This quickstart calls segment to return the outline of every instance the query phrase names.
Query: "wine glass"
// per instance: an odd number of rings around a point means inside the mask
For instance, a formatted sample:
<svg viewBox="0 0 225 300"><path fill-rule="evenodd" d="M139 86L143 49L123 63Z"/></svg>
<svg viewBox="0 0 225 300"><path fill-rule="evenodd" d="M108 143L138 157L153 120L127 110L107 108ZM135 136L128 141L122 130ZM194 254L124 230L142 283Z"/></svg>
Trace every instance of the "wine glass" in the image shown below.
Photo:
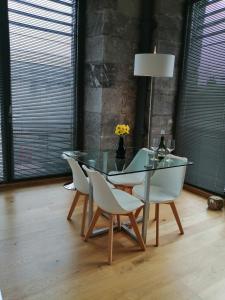
<svg viewBox="0 0 225 300"><path fill-rule="evenodd" d="M175 140L173 139L168 139L166 143L166 147L169 154L167 155L170 156L170 154L174 151L175 147ZM167 158L167 162L168 161L172 160L169 158L171 157Z"/></svg>
<svg viewBox="0 0 225 300"><path fill-rule="evenodd" d="M153 160L158 160L156 157L157 150L159 146L159 138L157 137L153 137L151 143L151 147L150 147L152 151L153 149L154 155Z"/></svg>

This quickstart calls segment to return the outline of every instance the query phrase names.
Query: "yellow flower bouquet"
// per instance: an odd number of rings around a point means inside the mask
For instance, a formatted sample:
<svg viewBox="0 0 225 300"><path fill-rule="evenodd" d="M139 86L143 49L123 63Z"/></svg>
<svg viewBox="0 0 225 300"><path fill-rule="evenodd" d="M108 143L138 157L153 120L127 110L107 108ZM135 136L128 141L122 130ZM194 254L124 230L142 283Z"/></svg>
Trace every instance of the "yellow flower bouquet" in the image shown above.
<svg viewBox="0 0 225 300"><path fill-rule="evenodd" d="M115 129L115 134L119 136L128 135L130 133L130 129L129 125L123 124L118 124Z"/></svg>

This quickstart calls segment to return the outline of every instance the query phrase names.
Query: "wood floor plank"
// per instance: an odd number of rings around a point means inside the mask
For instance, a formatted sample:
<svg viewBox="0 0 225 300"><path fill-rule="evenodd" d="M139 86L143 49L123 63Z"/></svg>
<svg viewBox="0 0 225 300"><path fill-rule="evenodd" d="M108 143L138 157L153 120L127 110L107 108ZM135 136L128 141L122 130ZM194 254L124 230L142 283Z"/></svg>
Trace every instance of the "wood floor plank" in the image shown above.
<svg viewBox="0 0 225 300"><path fill-rule="evenodd" d="M82 210L82 200L78 205L71 222L66 221L66 216L74 196L73 192L65 190L60 183L47 185L16 189L0 193L0 288L6 300L12 300L29 299L33 300L58 299L68 300L105 299L145 300L150 299L178 299L185 300L190 299L197 300L224 299L225 289L225 250L225 211L218 212L208 211L206 199L184 190L180 198L176 203L185 233L182 237L178 234L177 225L170 209L167 205L161 205L160 210L160 244L158 248L154 247L155 241L155 223L149 221L148 244L146 252L137 251L137 244L120 232L114 235L114 255L113 264L109 267L105 262L105 256L107 252L107 235L92 239L86 244L80 236L80 229ZM100 218L97 226L107 225L105 218ZM150 219L154 219L154 209L152 209Z"/></svg>

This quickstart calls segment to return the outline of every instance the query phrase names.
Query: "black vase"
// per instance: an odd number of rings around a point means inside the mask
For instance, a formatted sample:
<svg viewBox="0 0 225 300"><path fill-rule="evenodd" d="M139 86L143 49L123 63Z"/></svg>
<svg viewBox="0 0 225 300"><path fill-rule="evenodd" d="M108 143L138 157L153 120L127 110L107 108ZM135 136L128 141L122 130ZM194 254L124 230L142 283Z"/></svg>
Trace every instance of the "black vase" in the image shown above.
<svg viewBox="0 0 225 300"><path fill-rule="evenodd" d="M118 148L116 152L116 158L121 159L125 159L125 155L126 151L124 147L124 142L123 137L120 137L119 140Z"/></svg>
<svg viewBox="0 0 225 300"><path fill-rule="evenodd" d="M115 166L117 171L123 171L123 170L125 166L125 159L117 158L115 160Z"/></svg>

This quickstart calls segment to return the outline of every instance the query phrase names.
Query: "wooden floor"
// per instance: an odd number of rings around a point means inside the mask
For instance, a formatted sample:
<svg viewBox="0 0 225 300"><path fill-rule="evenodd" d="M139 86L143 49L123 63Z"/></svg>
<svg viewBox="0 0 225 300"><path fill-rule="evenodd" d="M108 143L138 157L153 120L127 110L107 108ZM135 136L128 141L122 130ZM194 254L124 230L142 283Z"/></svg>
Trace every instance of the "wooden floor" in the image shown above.
<svg viewBox="0 0 225 300"><path fill-rule="evenodd" d="M114 259L112 267L107 265L107 240L106 236L95 238L85 243L79 235L80 231L81 206L76 212L71 223L66 220L67 212L73 197L73 193L63 189L60 183L36 187L22 188L1 193L0 198L0 287L4 300L37 299L55 300L80 299L97 299L150 300L167 299L171 300L196 299L225 299L225 213L208 211L206 207L206 200L189 192L184 191L177 205L185 231L184 237L178 234L178 229L168 206L162 207L160 213L161 217L160 232L160 244L158 248L154 247L155 228L153 223L149 227L147 252L141 252L134 242L121 233L115 233L114 252ZM153 208L150 215L152 220Z"/></svg>

